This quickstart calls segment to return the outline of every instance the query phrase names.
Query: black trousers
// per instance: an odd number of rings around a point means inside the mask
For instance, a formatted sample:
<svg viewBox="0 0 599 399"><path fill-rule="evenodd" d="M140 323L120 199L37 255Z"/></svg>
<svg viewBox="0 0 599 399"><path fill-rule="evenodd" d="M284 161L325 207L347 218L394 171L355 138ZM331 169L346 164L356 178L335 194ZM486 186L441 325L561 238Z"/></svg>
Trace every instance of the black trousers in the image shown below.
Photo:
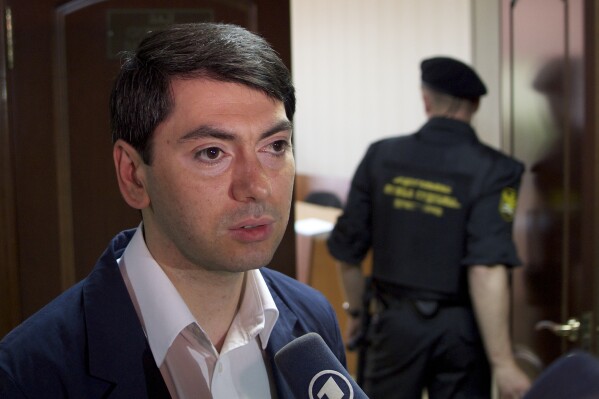
<svg viewBox="0 0 599 399"><path fill-rule="evenodd" d="M472 308L460 306L441 307L434 315L426 316L419 312L410 300L402 300L393 303L386 309L375 315L369 328L368 337L369 345L366 353L363 388L370 399L422 399L422 390L426 388L430 399L489 399L491 395L491 374L489 365L477 327Z"/></svg>

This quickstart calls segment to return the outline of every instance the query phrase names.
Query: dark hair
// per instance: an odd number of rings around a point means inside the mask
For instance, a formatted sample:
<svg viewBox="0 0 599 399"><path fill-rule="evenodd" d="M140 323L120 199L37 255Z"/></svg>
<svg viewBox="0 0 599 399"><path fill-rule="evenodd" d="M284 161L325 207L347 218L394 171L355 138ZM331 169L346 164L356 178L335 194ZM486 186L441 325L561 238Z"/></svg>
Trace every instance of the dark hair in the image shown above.
<svg viewBox="0 0 599 399"><path fill-rule="evenodd" d="M123 139L139 151L145 163L150 164L152 159L151 148L152 135L158 124L165 120L172 110L173 100L170 85L173 78L194 78L203 77L219 81L240 83L261 91L270 97L283 102L287 117L291 122L295 111L295 93L289 71L278 55L263 38L236 25L213 23L188 24L172 25L162 30L151 32L142 40L135 53L128 53L114 84L110 98L112 141Z"/></svg>

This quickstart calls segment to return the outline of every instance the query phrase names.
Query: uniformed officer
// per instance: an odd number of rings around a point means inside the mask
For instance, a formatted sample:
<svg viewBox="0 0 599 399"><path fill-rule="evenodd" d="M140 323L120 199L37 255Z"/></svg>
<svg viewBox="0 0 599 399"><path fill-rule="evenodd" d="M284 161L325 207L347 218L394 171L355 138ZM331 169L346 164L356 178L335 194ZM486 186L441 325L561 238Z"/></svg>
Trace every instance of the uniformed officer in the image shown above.
<svg viewBox="0 0 599 399"><path fill-rule="evenodd" d="M368 251L373 250L372 284L375 311L366 336L367 348L362 378L364 389L370 398L421 398L424 388L431 399L450 398L490 398L492 372L502 398L520 398L529 387L530 381L514 362L508 328L509 299L508 270L519 263L512 237L512 228L517 192L524 167L520 162L480 142L470 123L487 88L474 70L460 61L443 56L424 60L421 64L423 101L428 121L415 134L384 139L371 144L353 177L347 203L328 241L329 252L338 260L347 301L344 305L351 317L348 339L357 334L360 316L364 314L364 280L360 266Z"/></svg>

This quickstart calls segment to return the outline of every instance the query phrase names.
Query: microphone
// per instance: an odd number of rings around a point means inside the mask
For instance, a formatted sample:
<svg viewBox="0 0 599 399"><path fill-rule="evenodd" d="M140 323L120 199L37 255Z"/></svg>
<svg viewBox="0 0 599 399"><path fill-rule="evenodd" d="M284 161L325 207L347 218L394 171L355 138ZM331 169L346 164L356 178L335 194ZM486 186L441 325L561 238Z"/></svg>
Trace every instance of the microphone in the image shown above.
<svg viewBox="0 0 599 399"><path fill-rule="evenodd" d="M295 339L286 345L274 355L275 363L297 399L369 399L366 395L331 351L319 334L311 332Z"/></svg>

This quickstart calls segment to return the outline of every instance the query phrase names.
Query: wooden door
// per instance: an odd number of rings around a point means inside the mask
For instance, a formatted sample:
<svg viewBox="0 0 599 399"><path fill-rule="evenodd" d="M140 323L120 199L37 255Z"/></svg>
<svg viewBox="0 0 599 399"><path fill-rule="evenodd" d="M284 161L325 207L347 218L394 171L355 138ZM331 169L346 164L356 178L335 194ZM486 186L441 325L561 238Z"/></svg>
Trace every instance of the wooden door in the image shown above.
<svg viewBox="0 0 599 399"><path fill-rule="evenodd" d="M594 116L596 91L590 83L595 79L594 49L595 43L594 21L595 9L594 1L576 0L518 0L504 2L505 53L508 100L506 104L507 125L511 138L512 153L527 164L521 188L515 225L515 237L524 266L513 273L513 333L517 354L532 374L537 373L557 357L575 347L597 352L596 339L598 259L596 247L598 201L597 147Z"/></svg>
<svg viewBox="0 0 599 399"><path fill-rule="evenodd" d="M175 22L212 21L235 23L246 27L264 36L290 66L290 26L288 1L271 0L1 0L5 14L2 39L6 46L3 80L8 86L2 101L3 120L0 128L3 194L0 200L0 244L0 277L6 277L0 287L0 336L69 286L87 275L113 235L122 230L139 225L140 215L125 204L119 193L112 164L108 101L112 81L120 65L119 51L134 48L141 35L147 30ZM291 221L287 233L271 266L293 277L295 268L295 243Z"/></svg>

